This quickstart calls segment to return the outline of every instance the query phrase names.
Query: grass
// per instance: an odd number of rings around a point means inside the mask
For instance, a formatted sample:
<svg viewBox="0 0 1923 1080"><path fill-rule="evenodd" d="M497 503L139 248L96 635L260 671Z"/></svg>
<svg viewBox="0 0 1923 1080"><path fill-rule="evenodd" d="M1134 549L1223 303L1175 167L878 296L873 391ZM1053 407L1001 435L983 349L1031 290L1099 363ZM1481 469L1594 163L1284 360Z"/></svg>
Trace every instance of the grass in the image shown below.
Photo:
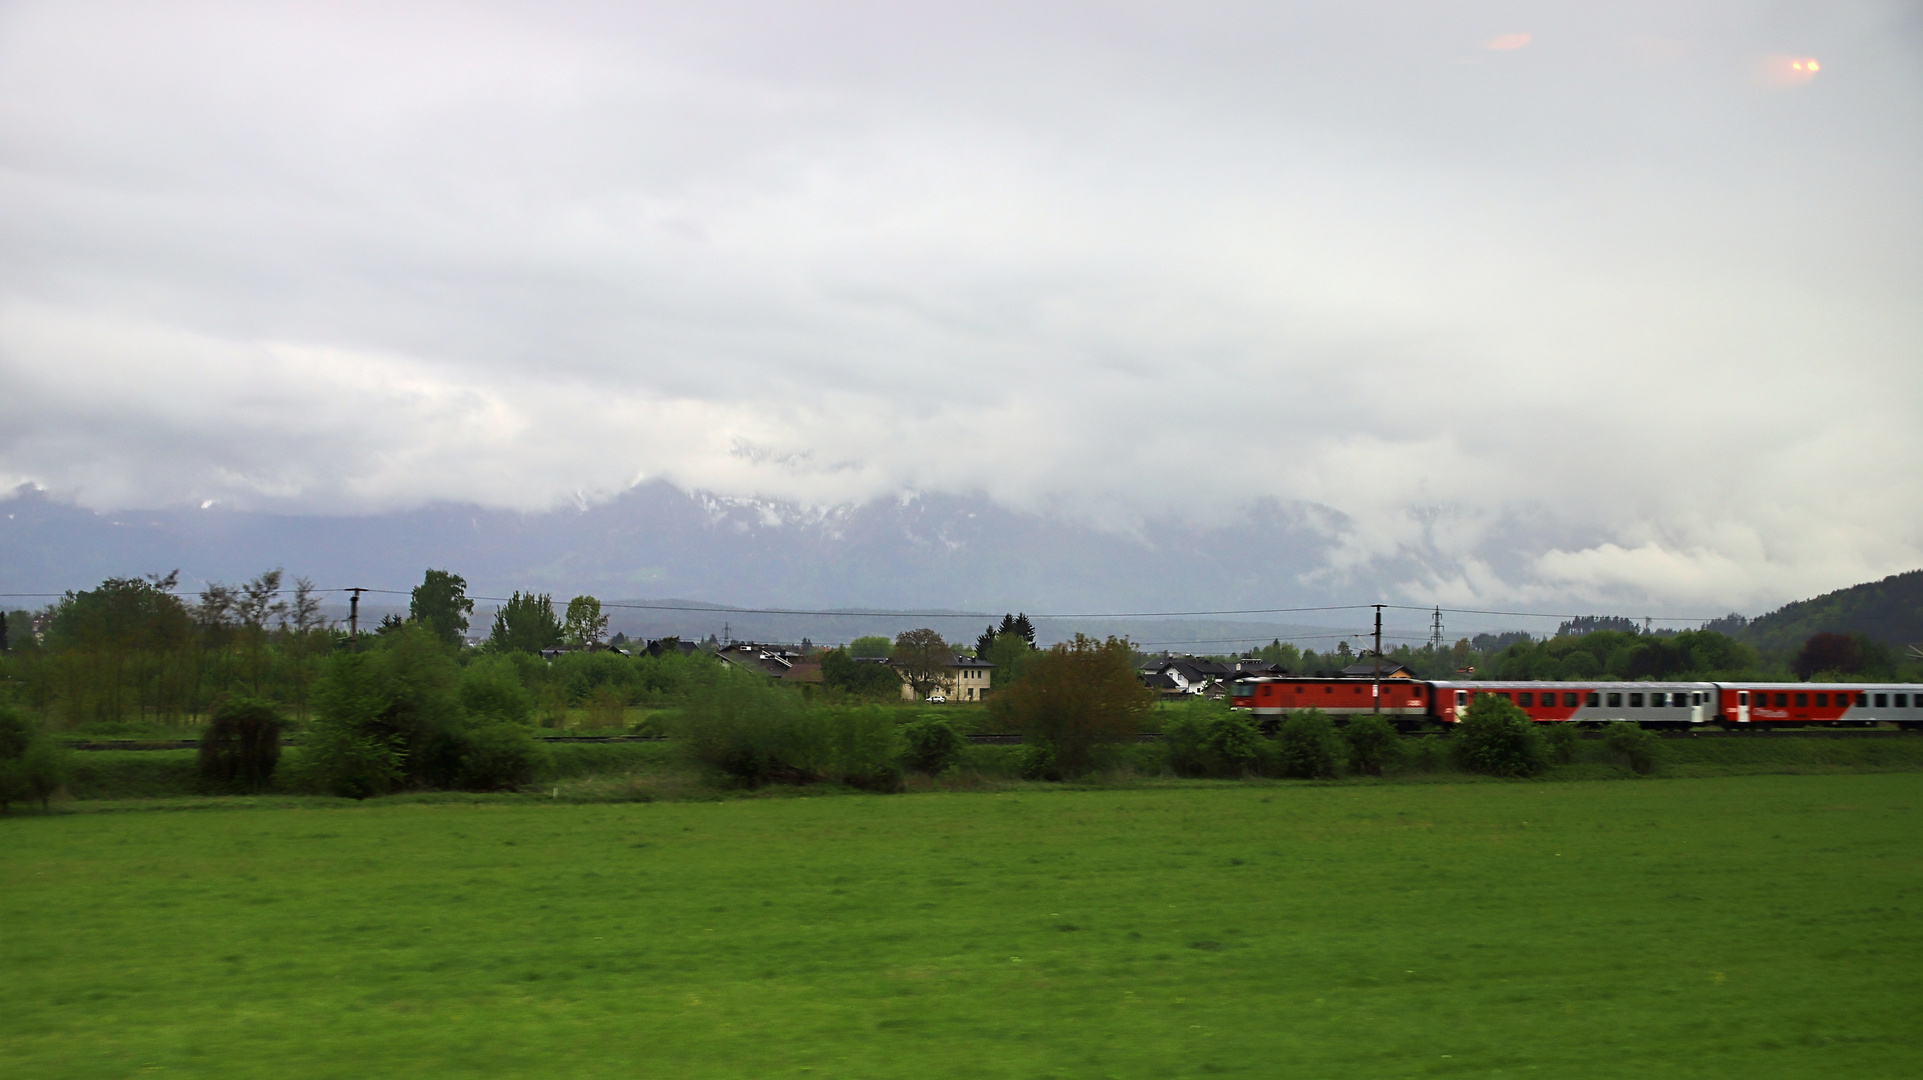
<svg viewBox="0 0 1923 1080"><path fill-rule="evenodd" d="M1915 844L1923 775L1754 776L1612 784L1256 785L594 805L448 797L186 813L17 815L0 820L1 1074L15 1080L155 1074L200 1077L536 1076L791 1077L1566 1076L1908 1077L1923 1054L1923 850Z"/></svg>

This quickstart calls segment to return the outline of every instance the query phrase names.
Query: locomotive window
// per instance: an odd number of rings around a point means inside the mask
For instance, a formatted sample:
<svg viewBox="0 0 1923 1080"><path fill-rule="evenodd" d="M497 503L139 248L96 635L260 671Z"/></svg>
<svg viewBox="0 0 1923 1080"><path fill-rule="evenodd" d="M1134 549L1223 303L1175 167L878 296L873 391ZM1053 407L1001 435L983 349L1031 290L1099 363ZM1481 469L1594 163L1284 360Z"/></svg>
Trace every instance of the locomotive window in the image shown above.
<svg viewBox="0 0 1923 1080"><path fill-rule="evenodd" d="M1829 702L1827 693L1817 693L1815 696L1815 705L1819 707L1824 707L1828 706Z"/></svg>
<svg viewBox="0 0 1923 1080"><path fill-rule="evenodd" d="M1887 708L1888 704L1887 695L1879 693L1875 695L1876 700L1874 705L1878 708Z"/></svg>
<svg viewBox="0 0 1923 1080"><path fill-rule="evenodd" d="M1611 708L1620 708L1622 705L1623 695L1619 692L1612 692L1608 694L1608 706Z"/></svg>
<svg viewBox="0 0 1923 1080"><path fill-rule="evenodd" d="M1562 703L1564 707L1575 707L1578 703L1578 694L1574 692L1564 692L1562 696Z"/></svg>
<svg viewBox="0 0 1923 1080"><path fill-rule="evenodd" d="M1531 692L1519 692L1517 696L1517 704L1524 707L1532 707L1534 704L1534 694Z"/></svg>
<svg viewBox="0 0 1923 1080"><path fill-rule="evenodd" d="M1643 706L1643 699L1644 695L1641 693L1631 693L1629 696L1629 706L1633 708L1638 708Z"/></svg>
<svg viewBox="0 0 1923 1080"><path fill-rule="evenodd" d="M1855 705L1859 706L1867 706L1869 703L1869 695L1866 693L1857 693Z"/></svg>
<svg viewBox="0 0 1923 1080"><path fill-rule="evenodd" d="M1800 708L1808 706L1808 694L1799 692L1795 694L1795 705Z"/></svg>

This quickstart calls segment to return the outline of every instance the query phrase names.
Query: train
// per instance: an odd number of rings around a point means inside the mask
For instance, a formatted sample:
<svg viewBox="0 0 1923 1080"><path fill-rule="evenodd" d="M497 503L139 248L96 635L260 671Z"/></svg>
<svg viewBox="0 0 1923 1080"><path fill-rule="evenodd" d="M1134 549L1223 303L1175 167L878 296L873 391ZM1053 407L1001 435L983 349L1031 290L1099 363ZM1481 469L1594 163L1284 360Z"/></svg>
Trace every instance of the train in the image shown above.
<svg viewBox="0 0 1923 1080"><path fill-rule="evenodd" d="M1477 695L1488 694L1507 700L1537 722L1588 724L1634 722L1646 728L1686 728L1705 725L1731 729L1775 727L1872 727L1890 723L1905 729L1923 729L1923 684L1869 683L1742 683L1679 681L1617 682L1555 682L1416 679L1282 675L1244 678L1230 684L1230 706L1250 713L1265 728L1296 709L1316 708L1338 720L1375 712L1404 729L1455 723Z"/></svg>

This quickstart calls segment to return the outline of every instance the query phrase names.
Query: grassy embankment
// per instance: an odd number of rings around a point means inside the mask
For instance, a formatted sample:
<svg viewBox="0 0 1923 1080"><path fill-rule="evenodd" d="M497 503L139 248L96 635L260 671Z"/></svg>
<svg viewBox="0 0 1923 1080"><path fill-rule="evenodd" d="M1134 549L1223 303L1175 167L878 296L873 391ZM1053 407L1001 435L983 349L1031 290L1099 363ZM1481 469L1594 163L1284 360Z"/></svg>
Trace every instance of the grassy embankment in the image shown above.
<svg viewBox="0 0 1923 1080"><path fill-rule="evenodd" d="M1663 741L1659 776L1698 777L1768 773L1823 773L1923 771L1923 738L1834 739L1783 734L1764 738L1706 738ZM574 801L616 801L690 797L711 798L719 795L683 764L677 746L669 742L605 744L548 744L552 765L538 783L543 794ZM168 751L88 751L75 753L68 795L81 801L174 798L203 794L196 779L194 750ZM968 746L960 770L935 782L911 778L911 788L1008 786L1020 775L1019 746ZM1108 755L1109 767L1084 784L1126 785L1167 781L1165 749L1153 743L1114 747ZM1577 762L1548 769L1547 780L1611 779L1633 775L1597 741L1580 742ZM1409 767L1384 779L1390 783L1474 780L1440 762L1426 772ZM284 766L299 756L298 746L284 751Z"/></svg>
<svg viewBox="0 0 1923 1080"><path fill-rule="evenodd" d="M376 804L223 813L34 815L0 819L0 983L0 1074L16 1080L161 1074L201 1077L531 1076L616 1077L1276 1076L1899 1077L1923 1058L1923 858L1915 842L1923 775L1738 777L1656 783L1212 787L620 805Z"/></svg>

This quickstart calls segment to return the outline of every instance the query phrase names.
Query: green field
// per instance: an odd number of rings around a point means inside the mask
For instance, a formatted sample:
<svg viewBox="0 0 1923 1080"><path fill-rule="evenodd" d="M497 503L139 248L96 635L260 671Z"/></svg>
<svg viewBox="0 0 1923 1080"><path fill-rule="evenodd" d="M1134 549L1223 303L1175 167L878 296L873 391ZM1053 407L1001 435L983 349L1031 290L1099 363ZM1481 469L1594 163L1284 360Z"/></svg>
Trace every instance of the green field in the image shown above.
<svg viewBox="0 0 1923 1080"><path fill-rule="evenodd" d="M863 796L604 805L451 802L12 816L0 820L0 1077L794 1077L1562 1076L1909 1077L1923 1059L1923 774L1897 773L1546 784L1238 785Z"/></svg>

